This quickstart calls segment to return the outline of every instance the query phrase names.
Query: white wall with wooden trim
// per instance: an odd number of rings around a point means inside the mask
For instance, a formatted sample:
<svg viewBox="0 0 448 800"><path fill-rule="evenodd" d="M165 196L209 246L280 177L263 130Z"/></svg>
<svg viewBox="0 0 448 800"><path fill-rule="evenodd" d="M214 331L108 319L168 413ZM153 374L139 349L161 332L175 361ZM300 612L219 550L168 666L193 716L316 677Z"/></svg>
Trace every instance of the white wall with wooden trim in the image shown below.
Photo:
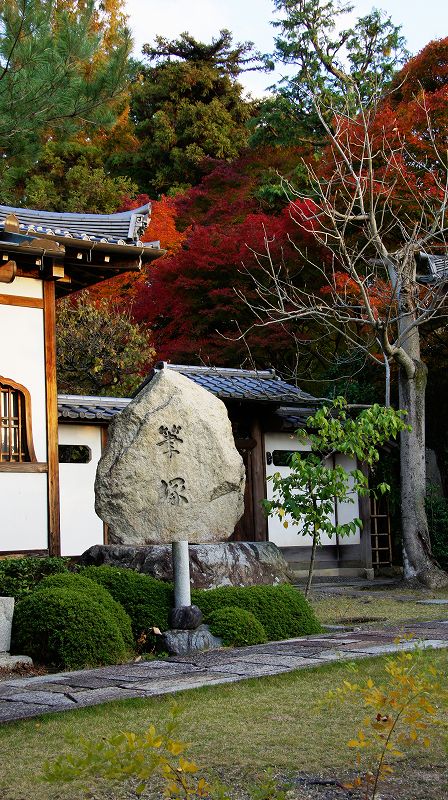
<svg viewBox="0 0 448 800"><path fill-rule="evenodd" d="M46 433L46 395L43 308L34 308L11 306L2 303L0 307L0 375L21 384L27 388L31 395L33 438L36 457L39 462L46 462L47 456ZM5 286L0 283L0 294L5 288L16 287L15 296L19 296L17 284L39 284L42 292L42 282L28 279L18 278L10 285ZM28 297L37 295L21 294ZM36 291L37 287L33 285L32 290Z"/></svg>
<svg viewBox="0 0 448 800"><path fill-rule="evenodd" d="M46 550L48 546L47 474L34 473L12 473L0 472L1 523L0 540L0 552L22 552L32 550Z"/></svg>
<svg viewBox="0 0 448 800"><path fill-rule="evenodd" d="M269 517L268 524L268 539L281 548L293 548L310 547L312 543L312 537L301 533L302 526L295 524L287 514L282 522L278 516ZM294 434L282 433L265 433L265 451L272 457L272 453L284 451L288 452L292 451L309 452L311 448L308 443L300 444ZM337 503L337 517L340 525L351 521L359 516L359 504L358 495L353 495L354 503ZM277 472L284 477L290 472L290 467L277 464L274 462L266 465L267 478ZM339 454L336 457L336 464L343 466L345 470L352 470L356 468L356 460ZM343 545L357 545L360 541L360 534L359 531L341 540ZM335 539L323 534L321 538L321 545L335 545ZM267 479L267 496L269 500L273 497L272 481ZM284 528L283 521L288 521L288 527ZM335 513L331 517L335 520Z"/></svg>
<svg viewBox="0 0 448 800"><path fill-rule="evenodd" d="M2 300L0 307L0 375L25 387L30 392L33 441L37 461L43 468L47 461L46 391L43 292L42 281L32 278L17 277L11 284L0 283L0 293ZM35 472L36 465L25 462L10 465L2 463L0 470L0 500L2 512L2 521L0 539L0 551L45 550L48 546L48 516L47 475L45 471ZM35 301L35 307L17 305L22 299Z"/></svg>
<svg viewBox="0 0 448 800"><path fill-rule="evenodd" d="M94 485L97 465L101 455L102 443L102 426L83 424L66 424L59 422L59 445L82 445L89 448L91 456L89 463L59 463L61 531L61 555L66 556L79 555L94 544L102 544L104 539L103 528L103 523L95 513L94 504Z"/></svg>

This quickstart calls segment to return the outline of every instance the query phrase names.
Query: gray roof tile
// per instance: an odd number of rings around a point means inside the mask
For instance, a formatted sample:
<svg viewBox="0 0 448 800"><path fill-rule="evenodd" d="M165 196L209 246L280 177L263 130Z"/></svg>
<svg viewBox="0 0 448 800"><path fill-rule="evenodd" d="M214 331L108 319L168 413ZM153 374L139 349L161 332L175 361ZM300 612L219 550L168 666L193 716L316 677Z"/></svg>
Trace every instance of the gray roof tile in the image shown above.
<svg viewBox="0 0 448 800"><path fill-rule="evenodd" d="M312 413L311 407L319 402L316 398L294 386L279 379L274 370L256 371L211 367L193 367L182 365L173 365L159 362L143 385L150 381L155 372L163 368L175 369L223 400L239 400L245 402L254 402L274 404L280 406L287 406L281 416L295 418L294 409L306 409L306 416ZM100 422L109 421L131 402L129 398L100 397L71 395L58 395L58 414L60 420L88 420ZM304 417L299 412L298 417Z"/></svg>
<svg viewBox="0 0 448 800"><path fill-rule="evenodd" d="M41 234L59 236L66 238L74 238L113 244L136 244L145 228L150 214L150 203L130 211L109 214L90 214L64 213L12 207L0 205L0 225L4 224L6 217L11 214L18 218L20 233L37 235ZM145 243L149 247L155 243Z"/></svg>

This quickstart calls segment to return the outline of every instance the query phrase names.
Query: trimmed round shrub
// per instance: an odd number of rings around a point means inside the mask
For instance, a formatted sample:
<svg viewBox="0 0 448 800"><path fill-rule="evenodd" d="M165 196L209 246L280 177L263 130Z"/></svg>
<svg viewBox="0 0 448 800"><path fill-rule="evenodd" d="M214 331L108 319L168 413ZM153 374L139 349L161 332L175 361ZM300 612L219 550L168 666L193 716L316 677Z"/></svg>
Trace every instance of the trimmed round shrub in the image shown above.
<svg viewBox="0 0 448 800"><path fill-rule="evenodd" d="M39 582L47 576L57 573L63 573L68 571L68 560L60 557L25 557L21 558L9 558L0 560L0 596L13 596L17 601L34 591Z"/></svg>
<svg viewBox="0 0 448 800"><path fill-rule="evenodd" d="M134 639L132 630L131 619L121 604L115 600L107 589L100 584L88 578L75 573L60 573L45 578L38 586L38 590L49 588L63 588L80 593L108 609L120 629L125 645L131 649L134 645Z"/></svg>
<svg viewBox="0 0 448 800"><path fill-rule="evenodd" d="M263 627L269 640L273 641L303 636L321 632L322 629L311 607L303 595L294 587L288 584L275 586L232 587L228 586L209 590L193 590L192 595L192 601L202 610L206 623L215 611L228 606L237 607L252 612Z"/></svg>
<svg viewBox="0 0 448 800"><path fill-rule="evenodd" d="M142 634L147 636L152 627L158 627L161 631L169 629L169 615L173 602L173 585L131 570L108 566L87 566L80 571L81 575L95 581L107 589L115 600L121 604L129 615L131 620L134 637L137 641Z"/></svg>
<svg viewBox="0 0 448 800"><path fill-rule="evenodd" d="M29 655L36 661L53 667L74 669L82 667L118 663L126 658L126 647L121 633L112 613L104 606L79 592L61 588L48 588L37 591L23 599L16 606L13 620L12 643L13 651Z"/></svg>
<svg viewBox="0 0 448 800"><path fill-rule="evenodd" d="M226 606L215 611L210 615L209 622L211 632L222 639L224 645L238 647L260 644L266 642L266 633L262 625L252 612L233 606Z"/></svg>

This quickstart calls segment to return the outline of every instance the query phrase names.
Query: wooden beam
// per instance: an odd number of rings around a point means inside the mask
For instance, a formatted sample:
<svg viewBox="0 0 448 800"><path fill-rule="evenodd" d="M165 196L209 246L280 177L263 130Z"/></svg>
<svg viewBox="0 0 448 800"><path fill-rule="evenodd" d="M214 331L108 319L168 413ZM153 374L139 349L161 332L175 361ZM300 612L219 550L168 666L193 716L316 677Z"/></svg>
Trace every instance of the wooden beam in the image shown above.
<svg viewBox="0 0 448 800"><path fill-rule="evenodd" d="M0 294L0 305L8 305L12 306L21 307L43 309L44 307L44 301L39 298L27 297L12 295Z"/></svg>
<svg viewBox="0 0 448 800"><path fill-rule="evenodd" d="M10 550L0 551L0 561L7 558L12 557L19 557L32 555L33 556L48 556L49 554L48 550L25 550Z"/></svg>
<svg viewBox="0 0 448 800"><path fill-rule="evenodd" d="M60 540L60 509L59 486L58 435L58 418L56 368L56 340L55 329L56 325L55 302L55 285L53 281L45 281L43 285L44 289L44 318L45 352L46 403L47 423L47 450L48 472L48 496L49 552L51 556L59 556L61 551Z"/></svg>
<svg viewBox="0 0 448 800"><path fill-rule="evenodd" d="M15 473L44 473L48 472L48 467L47 463L41 462L2 462L0 465L0 472Z"/></svg>
<svg viewBox="0 0 448 800"><path fill-rule="evenodd" d="M3 283L9 284L13 282L16 276L17 272L17 267L16 262L12 260L9 260L0 264L0 282Z"/></svg>

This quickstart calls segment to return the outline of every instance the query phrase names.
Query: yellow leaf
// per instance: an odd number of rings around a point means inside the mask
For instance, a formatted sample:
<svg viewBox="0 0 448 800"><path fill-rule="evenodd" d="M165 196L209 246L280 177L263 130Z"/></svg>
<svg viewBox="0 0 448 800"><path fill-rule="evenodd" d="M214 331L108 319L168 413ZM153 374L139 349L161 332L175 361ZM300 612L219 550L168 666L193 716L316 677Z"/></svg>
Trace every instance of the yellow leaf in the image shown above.
<svg viewBox="0 0 448 800"><path fill-rule="evenodd" d="M182 756L179 760L179 766L181 770L181 771L189 773L194 773L198 771L198 767L197 766L194 762L190 762L185 759Z"/></svg>
<svg viewBox="0 0 448 800"><path fill-rule="evenodd" d="M179 742L171 741L169 741L167 747L167 748L171 754L176 756L183 752L185 748L183 744Z"/></svg>

